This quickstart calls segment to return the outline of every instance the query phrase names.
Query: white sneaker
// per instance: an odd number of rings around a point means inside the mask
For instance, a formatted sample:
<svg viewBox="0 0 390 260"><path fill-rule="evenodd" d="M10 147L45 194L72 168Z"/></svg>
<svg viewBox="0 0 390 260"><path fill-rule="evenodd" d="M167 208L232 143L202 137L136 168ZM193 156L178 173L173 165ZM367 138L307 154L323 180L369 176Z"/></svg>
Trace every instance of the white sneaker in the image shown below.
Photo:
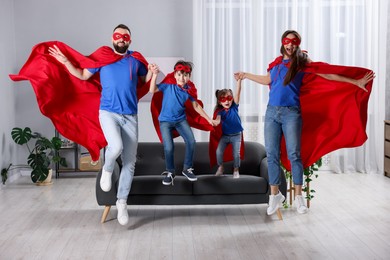
<svg viewBox="0 0 390 260"><path fill-rule="evenodd" d="M219 166L215 174L215 176L222 176L224 172L224 170L222 166Z"/></svg>
<svg viewBox="0 0 390 260"><path fill-rule="evenodd" d="M126 225L128 222L128 218L127 203L125 202L123 203L118 200L116 202L117 211L118 211L117 215L117 219L120 225Z"/></svg>
<svg viewBox="0 0 390 260"><path fill-rule="evenodd" d="M100 181L100 185L101 189L105 192L107 192L111 190L112 183L111 176L112 178L112 173L107 171L103 168L102 171L102 173Z"/></svg>
<svg viewBox="0 0 390 260"><path fill-rule="evenodd" d="M295 200L295 205L298 213L300 214L304 214L308 212L308 209L305 203L305 201L302 195L296 195Z"/></svg>
<svg viewBox="0 0 390 260"><path fill-rule="evenodd" d="M239 171L234 171L233 174L233 178L236 178L234 179L239 178L240 178L240 176Z"/></svg>
<svg viewBox="0 0 390 260"><path fill-rule="evenodd" d="M271 215L275 213L279 207L281 203L285 200L285 198L281 192L279 191L280 192L276 195L270 195L269 198L269 205L267 209L267 215Z"/></svg>

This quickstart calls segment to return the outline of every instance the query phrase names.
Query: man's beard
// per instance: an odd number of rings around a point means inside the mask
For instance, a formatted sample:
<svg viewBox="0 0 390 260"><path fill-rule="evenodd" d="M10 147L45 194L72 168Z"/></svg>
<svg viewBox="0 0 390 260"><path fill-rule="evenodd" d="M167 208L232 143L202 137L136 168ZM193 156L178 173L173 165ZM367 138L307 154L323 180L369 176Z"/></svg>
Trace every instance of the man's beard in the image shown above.
<svg viewBox="0 0 390 260"><path fill-rule="evenodd" d="M123 46L118 46L118 44L113 43L113 44L115 51L121 54L127 53L126 52L129 46L130 45L125 43Z"/></svg>

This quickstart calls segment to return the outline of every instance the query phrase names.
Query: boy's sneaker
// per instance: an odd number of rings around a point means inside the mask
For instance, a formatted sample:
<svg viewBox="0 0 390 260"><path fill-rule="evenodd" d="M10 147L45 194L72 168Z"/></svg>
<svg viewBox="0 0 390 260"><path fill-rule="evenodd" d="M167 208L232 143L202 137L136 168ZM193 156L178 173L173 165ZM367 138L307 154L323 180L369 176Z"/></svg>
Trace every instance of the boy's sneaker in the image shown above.
<svg viewBox="0 0 390 260"><path fill-rule="evenodd" d="M219 166L215 174L215 176L222 176L224 172L224 171L223 167Z"/></svg>
<svg viewBox="0 0 390 260"><path fill-rule="evenodd" d="M295 200L295 205L298 213L300 214L304 214L308 212L308 209L305 203L305 201L302 195L296 195Z"/></svg>
<svg viewBox="0 0 390 260"><path fill-rule="evenodd" d="M163 180L162 183L164 185L171 185L171 183L173 187L174 183L174 180L175 174L172 173L168 171L164 171L162 174L162 175L166 174L166 175Z"/></svg>
<svg viewBox="0 0 390 260"><path fill-rule="evenodd" d="M110 191L111 190L112 182L111 178L113 173L106 171L103 167L100 182L100 186L103 191L106 192Z"/></svg>
<svg viewBox="0 0 390 260"><path fill-rule="evenodd" d="M117 200L116 203L117 211L118 211L117 215L117 219L120 225L126 225L128 222L128 217L127 204L126 200L124 203L121 201Z"/></svg>
<svg viewBox="0 0 390 260"><path fill-rule="evenodd" d="M193 181L197 181L197 177L196 176L193 172L194 169L193 168L189 168L185 170L181 173L185 176L186 176L188 180Z"/></svg>
<svg viewBox="0 0 390 260"><path fill-rule="evenodd" d="M279 191L280 192L276 195L270 195L269 198L269 205L267 209L267 215L271 215L275 213L279 207L281 203L285 200L285 198L281 192Z"/></svg>
<svg viewBox="0 0 390 260"><path fill-rule="evenodd" d="M240 176L239 171L234 171L233 174L233 178L236 178L234 179L239 178L240 178Z"/></svg>

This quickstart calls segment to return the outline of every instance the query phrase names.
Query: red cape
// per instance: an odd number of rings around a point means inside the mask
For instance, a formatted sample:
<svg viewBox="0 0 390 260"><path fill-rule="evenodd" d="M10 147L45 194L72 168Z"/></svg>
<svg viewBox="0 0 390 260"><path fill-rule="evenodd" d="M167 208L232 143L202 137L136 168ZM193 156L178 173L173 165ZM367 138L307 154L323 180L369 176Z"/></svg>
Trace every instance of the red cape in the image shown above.
<svg viewBox="0 0 390 260"><path fill-rule="evenodd" d="M38 44L33 47L31 55L26 62L17 75L9 75L13 81L29 80L34 90L41 113L51 119L55 127L61 135L85 147L89 152L93 160L98 160L100 155L100 149L105 147L107 143L105 139L98 119L101 91L101 87L98 72L88 80L84 81L72 76L64 66L48 53L48 49L56 44L64 54L76 67L83 68L97 68L120 60L123 56L115 54L113 50L107 46L101 47L89 56L85 56L76 51L62 42L53 41ZM138 85L137 94L139 99L148 92L148 84L143 84L139 80ZM134 52L131 55L142 62L147 66L147 61L140 53Z"/></svg>
<svg viewBox="0 0 390 260"><path fill-rule="evenodd" d="M311 62L304 70L305 74L300 92L300 99L302 114L303 126L302 131L301 154L304 168L312 165L323 156L335 150L342 148L348 148L360 146L367 140L366 130L368 101L371 92L373 80L366 84L367 92L350 83L327 80L319 76L314 73L331 74L336 74L355 79L360 79L367 73L372 71L364 68L333 65L320 62ZM281 145L281 159L282 163L287 170L292 170L287 155L285 142L283 138ZM282 61L280 56L275 61L270 64L268 70Z"/></svg>
<svg viewBox="0 0 390 260"><path fill-rule="evenodd" d="M212 131L213 129L209 122L205 119L194 109L191 101L187 100L185 103L186 118L190 126L198 129L208 131ZM154 93L152 98L151 105L151 112L154 126L161 143L162 140L158 118L160 114L162 106L163 93L159 91ZM195 84L191 81L187 83L189 87L188 91L189 95L197 101L199 105L203 107L203 102L197 98L197 90ZM174 77L174 72L167 74L161 83L170 84L176 84L176 80ZM178 132L174 130L173 135L174 138L179 136Z"/></svg>
<svg viewBox="0 0 390 260"><path fill-rule="evenodd" d="M212 167L217 164L216 151L218 147L219 142L223 133L222 130L222 121L218 126L214 127L214 131L210 131L209 142L209 148L210 166ZM233 161L234 160L233 153L232 155L233 148L231 144L228 144L224 152L223 158L223 162ZM240 150L240 159L242 160L244 159L245 151L245 147L244 143L243 132L242 131L242 136ZM217 115L220 110L215 110L213 115L213 119L216 119Z"/></svg>

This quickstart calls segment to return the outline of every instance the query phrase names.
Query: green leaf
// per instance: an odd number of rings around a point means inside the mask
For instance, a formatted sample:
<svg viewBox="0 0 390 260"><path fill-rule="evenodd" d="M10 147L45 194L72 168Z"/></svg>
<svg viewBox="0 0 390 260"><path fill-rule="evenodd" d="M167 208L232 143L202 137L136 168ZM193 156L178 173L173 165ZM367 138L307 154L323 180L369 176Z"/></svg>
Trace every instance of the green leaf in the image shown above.
<svg viewBox="0 0 390 260"><path fill-rule="evenodd" d="M53 144L50 141L50 140L45 137L41 137L36 141L35 148L39 153L41 153L48 149L52 149L53 148Z"/></svg>
<svg viewBox="0 0 390 260"><path fill-rule="evenodd" d="M50 164L50 160L46 155L41 153L37 154L32 153L32 154L29 155L27 161L29 166L34 169L39 168L49 168Z"/></svg>
<svg viewBox="0 0 390 260"><path fill-rule="evenodd" d="M18 144L21 145L26 144L32 137L32 132L30 128L28 127L27 127L23 129L16 127L14 127L11 132L12 139Z"/></svg>
<svg viewBox="0 0 390 260"><path fill-rule="evenodd" d="M33 171L31 173L31 178L34 183L39 182L40 182L44 181L47 177L49 173L49 169L43 168L35 168L37 169L33 169Z"/></svg>
<svg viewBox="0 0 390 260"><path fill-rule="evenodd" d="M61 139L57 137L53 137L51 141L52 144L54 149L57 150L59 150L61 148L62 144L62 143Z"/></svg>

